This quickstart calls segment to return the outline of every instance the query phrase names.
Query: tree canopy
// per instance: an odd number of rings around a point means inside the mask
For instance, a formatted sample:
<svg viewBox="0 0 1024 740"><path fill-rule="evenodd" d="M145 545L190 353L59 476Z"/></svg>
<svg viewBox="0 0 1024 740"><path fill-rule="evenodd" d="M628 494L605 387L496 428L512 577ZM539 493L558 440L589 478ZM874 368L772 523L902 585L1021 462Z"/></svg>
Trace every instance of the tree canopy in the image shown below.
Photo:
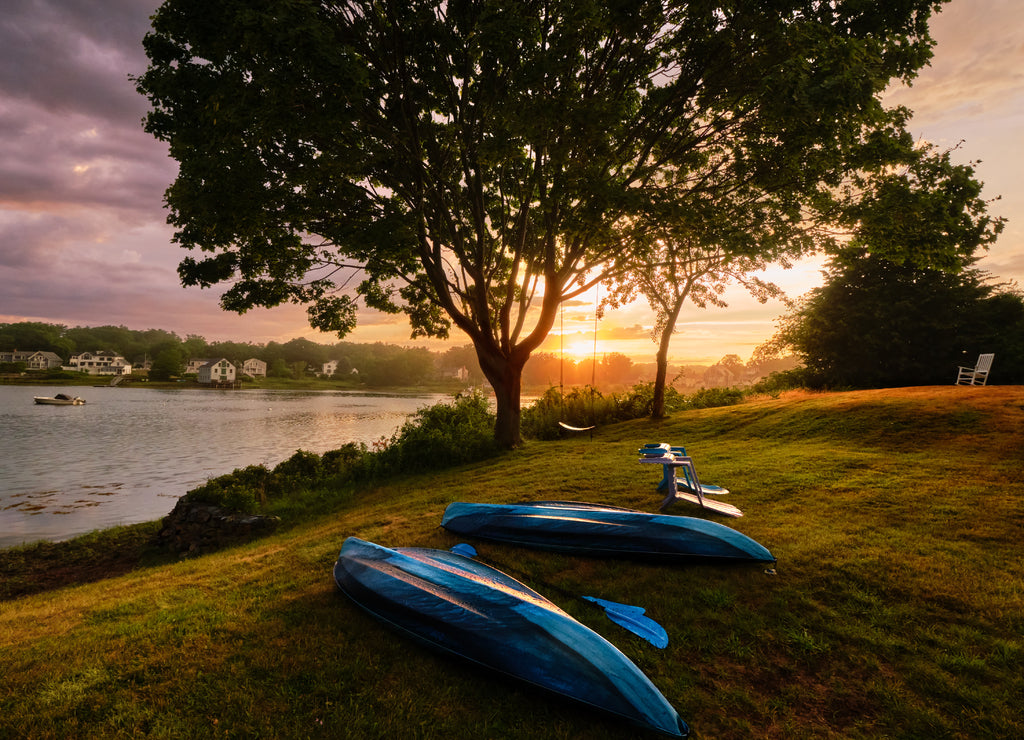
<svg viewBox="0 0 1024 740"><path fill-rule="evenodd" d="M906 109L885 109L879 96L894 80L909 81L932 54L927 18L944 0L904 0L895 4L806 0L341 0L164 0L144 42L151 66L136 84L153 104L145 128L167 143L181 170L166 195L178 244L203 254L183 258L178 272L186 285L228 284L221 305L234 312L290 301L307 304L311 325L343 335L355 325L358 302L383 311L406 312L414 335L447 336L453 325L469 337L497 400L496 437L506 447L519 443L519 391L523 365L551 329L560 304L607 275L637 222L654 210L664 218L706 213L725 198L742 200L768 223L789 224L815 213L836 216L851 172L863 173L862 185L912 156ZM890 253L917 248L890 240Z"/></svg>
<svg viewBox="0 0 1024 740"><path fill-rule="evenodd" d="M851 267L856 255L877 257L914 271L940 269L956 274L975 259L975 253L992 243L1005 226L1005 219L990 216L972 163L956 166L951 160L951 150L940 150L931 145L915 146L903 166L874 173L852 172L839 189L840 194L827 210L794 222L779 218L779 211L763 208L764 199L776 193L763 188L751 198L739 191L720 197L706 216L687 214L668 219L652 217L635 228L637 247L622 255L609 304L619 304L640 292L657 314L652 336L658 341L657 359L658 371L653 392L652 417L663 416L669 347L678 317L686 300L701 308L725 305L719 296L729 280L744 285L759 302L782 295L780 288L754 275L773 262L788 267L789 259L803 254L823 251L837 256L837 263Z"/></svg>
<svg viewBox="0 0 1024 740"><path fill-rule="evenodd" d="M626 302L639 292L655 312L655 320L651 335L657 343L656 362L657 370L654 384L651 417L662 418L665 414L665 393L668 371L669 348L683 305L688 301L701 308L711 305L726 306L721 296L729 282L734 281L744 285L753 296L762 302L783 293L777 286L751 274L768 266L772 256L784 262L786 251L769 245L778 242L773 235L759 234L758 228L740 232L732 221L723 231L706 228L716 222L691 223L679 220L655 231L650 241L624 258L625 268L617 277L607 303L614 306ZM757 240L763 250L760 254L748 252L743 243ZM796 252L803 251L798 233L786 242ZM739 246L726 235L725 231L740 238ZM787 235L795 230L786 228Z"/></svg>
<svg viewBox="0 0 1024 740"><path fill-rule="evenodd" d="M973 365L980 352L995 352L997 362L989 382L1024 383L1024 296L1012 286L993 284L984 273L972 267L957 273L899 264L867 253L863 248L853 247L831 260L825 285L810 291L782 321L779 332L772 341L777 351L794 350L806 365L805 378L809 385L829 387L895 387L953 383L958 365Z"/></svg>

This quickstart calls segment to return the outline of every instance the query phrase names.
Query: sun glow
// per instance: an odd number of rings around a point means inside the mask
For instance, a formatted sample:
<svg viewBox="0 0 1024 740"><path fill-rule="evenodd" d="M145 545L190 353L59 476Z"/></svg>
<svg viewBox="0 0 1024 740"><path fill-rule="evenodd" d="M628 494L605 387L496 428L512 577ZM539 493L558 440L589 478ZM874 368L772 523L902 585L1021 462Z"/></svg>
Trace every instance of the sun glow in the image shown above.
<svg viewBox="0 0 1024 740"><path fill-rule="evenodd" d="M585 361L589 361L596 355L600 359L603 353L616 350L610 348L606 348L607 342L598 341L596 353L592 337L590 340L583 339L571 341L564 346L564 357L567 359L572 359L578 362Z"/></svg>

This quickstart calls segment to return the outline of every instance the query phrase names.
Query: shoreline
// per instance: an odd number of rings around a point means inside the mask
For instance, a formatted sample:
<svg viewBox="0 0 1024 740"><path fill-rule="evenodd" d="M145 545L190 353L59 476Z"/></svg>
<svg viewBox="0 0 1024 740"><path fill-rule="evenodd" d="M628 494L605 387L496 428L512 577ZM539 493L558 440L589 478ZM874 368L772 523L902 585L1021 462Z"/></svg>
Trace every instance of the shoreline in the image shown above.
<svg viewBox="0 0 1024 740"><path fill-rule="evenodd" d="M212 387L193 381L177 381L173 382L151 381L139 379L124 381L116 385L97 383L88 379L56 379L52 380L0 377L0 386L20 386L94 388L115 390L129 388L160 390L195 390L229 392L235 390L331 391L375 395L464 394L477 390L482 391L486 397L493 398L494 394L490 386L468 387L460 382L439 382L421 386L370 386L363 384L356 385L342 381L310 379L298 380L276 378L257 382L245 381L237 388L222 388ZM550 388L558 388L553 385L523 386L520 392L522 398L538 399ZM599 393L620 393L629 389L614 387L606 390L597 389ZM564 389L585 388L586 384L566 384Z"/></svg>
<svg viewBox="0 0 1024 740"><path fill-rule="evenodd" d="M421 386L383 386L377 387L330 380L304 379L300 381L279 378L257 381L241 381L237 388L212 387L192 380L178 381L154 381L128 376L120 376L126 379L115 385L97 382L96 378L102 379L107 376L94 376L87 378L62 378L58 379L31 377L0 377L0 385L23 386L47 386L93 387L99 389L144 388L166 390L209 390L213 391L242 390L323 390L346 391L371 394L378 393L453 393L469 390L459 383L438 383Z"/></svg>
<svg viewBox="0 0 1024 740"><path fill-rule="evenodd" d="M64 541L42 540L0 549L0 603L9 602L22 597L51 591L69 586L80 585L122 575L137 569L175 562L175 558L157 548L155 537L160 528L162 519L154 521L96 530Z"/></svg>

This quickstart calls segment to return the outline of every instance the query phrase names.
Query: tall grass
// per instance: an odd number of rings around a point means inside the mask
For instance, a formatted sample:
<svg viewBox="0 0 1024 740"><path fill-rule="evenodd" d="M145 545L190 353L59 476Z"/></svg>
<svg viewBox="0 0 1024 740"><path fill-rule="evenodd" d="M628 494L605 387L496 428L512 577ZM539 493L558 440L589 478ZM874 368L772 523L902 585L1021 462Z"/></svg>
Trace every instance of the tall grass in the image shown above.
<svg viewBox="0 0 1024 740"><path fill-rule="evenodd" d="M677 566L582 558L475 542L485 562L509 564L533 586L621 648L649 676L701 738L1007 738L1024 736L1021 700L1024 695L1024 545L1020 462L1024 457L1024 391L1018 387L917 389L830 394L785 393L725 407L688 410L657 423L642 419L600 426L589 436L527 445L518 451L448 469L342 486L333 508L311 521L243 546L192 560L149 567L97 582L0 603L0 737L549 738L636 738L638 731L603 715L423 649L364 614L335 590L330 571L343 540L354 535L390 546L449 547L459 541L437 526L451 500L506 501L574 498L655 511L661 470L635 462L638 444L663 441L688 447L704 480L726 486L744 518L720 520L765 544L779 560L773 575L761 567ZM563 592L585 593L644 606L669 632L669 648L658 651ZM697 508L677 503L671 513L700 516Z"/></svg>
<svg viewBox="0 0 1024 740"><path fill-rule="evenodd" d="M551 387L522 413L522 430L524 437L537 440L552 440L568 436L560 423L579 428L583 428L649 417L653 411L654 383L640 383L624 393L606 395L591 386L573 387L566 394L559 388ZM744 399L744 392L734 388L701 389L689 395L682 394L670 385L665 392L665 409L668 414L691 409L733 405Z"/></svg>

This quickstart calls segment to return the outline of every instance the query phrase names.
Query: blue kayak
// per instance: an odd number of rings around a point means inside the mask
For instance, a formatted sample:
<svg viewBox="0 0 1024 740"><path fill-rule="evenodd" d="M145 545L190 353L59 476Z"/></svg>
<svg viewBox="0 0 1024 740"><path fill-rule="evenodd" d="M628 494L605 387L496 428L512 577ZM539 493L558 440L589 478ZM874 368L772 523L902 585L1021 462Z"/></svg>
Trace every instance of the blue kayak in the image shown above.
<svg viewBox="0 0 1024 740"><path fill-rule="evenodd" d="M499 542L591 556L627 556L666 560L701 562L775 562L775 557L757 541L720 523L699 518L648 513L629 509L587 503L549 501L505 505L461 502L452 503L445 510L441 526L454 533Z"/></svg>
<svg viewBox="0 0 1024 740"><path fill-rule="evenodd" d="M636 724L675 737L688 737L688 727L644 673L613 645L525 585L491 567L452 552L417 548L387 548L352 537L345 541L333 571L337 586L358 605L390 626L434 647L580 702L608 711Z"/></svg>

